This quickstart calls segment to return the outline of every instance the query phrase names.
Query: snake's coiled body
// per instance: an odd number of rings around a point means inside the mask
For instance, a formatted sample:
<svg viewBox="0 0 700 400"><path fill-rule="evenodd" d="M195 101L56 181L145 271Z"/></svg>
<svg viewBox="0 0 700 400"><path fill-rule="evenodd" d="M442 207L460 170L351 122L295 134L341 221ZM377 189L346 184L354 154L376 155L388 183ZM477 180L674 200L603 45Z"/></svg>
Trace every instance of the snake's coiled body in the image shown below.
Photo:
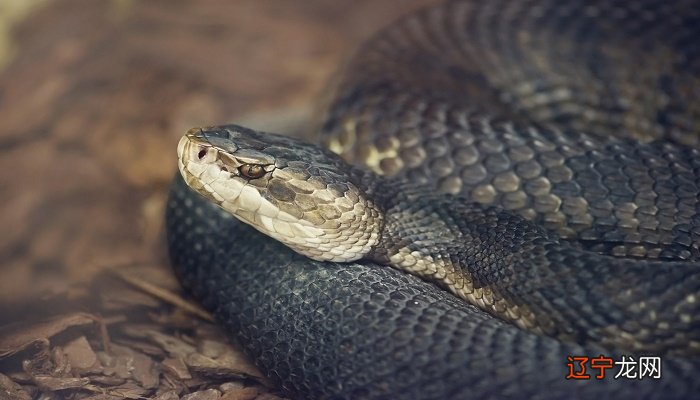
<svg viewBox="0 0 700 400"><path fill-rule="evenodd" d="M561 398L572 392L586 398L686 397L700 388L691 377L699 367L700 335L700 154L697 149L700 118L700 5L693 1L594 2L473 0L447 3L402 19L367 45L349 67L323 127L323 143L349 160L381 174L396 176L398 184L377 192L373 201L390 211L382 222L382 238L369 257L435 280L455 282L445 271L472 268L470 302L525 329L498 320L415 277L371 263L340 264L313 262L241 225L175 179L168 206L168 238L171 255L182 282L216 314L265 372L298 397L515 398ZM577 382L565 381L567 355L663 354L663 380ZM443 192L461 195L481 206L423 190L425 197L400 188L405 184L434 186ZM419 253L441 255L425 268ZM457 242L434 227L456 232L465 242Z"/></svg>

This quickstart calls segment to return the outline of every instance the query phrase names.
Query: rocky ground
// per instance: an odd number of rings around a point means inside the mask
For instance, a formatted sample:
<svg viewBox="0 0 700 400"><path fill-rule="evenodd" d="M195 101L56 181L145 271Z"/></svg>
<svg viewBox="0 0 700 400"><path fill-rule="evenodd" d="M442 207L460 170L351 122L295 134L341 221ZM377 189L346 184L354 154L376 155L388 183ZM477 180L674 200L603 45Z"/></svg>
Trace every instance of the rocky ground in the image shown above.
<svg viewBox="0 0 700 400"><path fill-rule="evenodd" d="M430 0L287 1L283 0L110 0L3 0L0 4L0 220L3 225L0 246L0 399L61 398L81 399L146 398L171 399L275 399L279 391L226 338L207 314L184 296L170 270L163 240L163 207L168 183L175 171L174 152L178 138L189 126L235 122L258 128L312 136L308 128L332 75L362 40L396 17Z"/></svg>

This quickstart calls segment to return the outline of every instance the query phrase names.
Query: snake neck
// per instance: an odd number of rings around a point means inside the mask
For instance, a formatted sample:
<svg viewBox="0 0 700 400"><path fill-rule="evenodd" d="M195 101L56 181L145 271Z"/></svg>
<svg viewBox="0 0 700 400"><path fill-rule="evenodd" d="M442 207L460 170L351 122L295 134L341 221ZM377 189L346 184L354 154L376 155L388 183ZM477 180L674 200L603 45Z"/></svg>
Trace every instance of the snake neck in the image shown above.
<svg viewBox="0 0 700 400"><path fill-rule="evenodd" d="M517 305L492 288L502 277L506 280L517 274L508 267L520 260L544 257L546 243L556 242L556 238L550 233L521 218L492 207L486 207L447 195L437 193L434 188L417 186L403 180L383 179L381 190L374 190L383 211L384 219L379 241L365 258L369 260L401 270L437 284L474 306L535 333L557 335L555 324L545 313L539 314L531 309ZM494 271L507 271L500 276L493 275Z"/></svg>
<svg viewBox="0 0 700 400"><path fill-rule="evenodd" d="M649 300L648 288L638 283L661 278L684 283L680 293L693 292L692 280L700 276L698 264L675 264L655 261L633 261L581 250L552 232L528 220L498 208L485 206L416 186L401 180L384 179L377 202L383 209L383 225L378 243L365 258L401 270L437 284L462 299L488 313L528 331L577 343L596 343L605 347L640 351L697 353L697 349L677 337L661 340L653 339L671 324L686 330L689 336L695 334L689 323L679 324L676 320L698 322L697 318L688 313L669 312L652 320L645 315L645 302ZM674 305L677 300L672 290L652 296L660 303ZM631 321L645 321L641 334L635 336L624 333ZM574 287L586 296L572 296L562 287ZM603 318L597 312L601 309L615 310ZM691 307L695 299L685 299L682 307Z"/></svg>

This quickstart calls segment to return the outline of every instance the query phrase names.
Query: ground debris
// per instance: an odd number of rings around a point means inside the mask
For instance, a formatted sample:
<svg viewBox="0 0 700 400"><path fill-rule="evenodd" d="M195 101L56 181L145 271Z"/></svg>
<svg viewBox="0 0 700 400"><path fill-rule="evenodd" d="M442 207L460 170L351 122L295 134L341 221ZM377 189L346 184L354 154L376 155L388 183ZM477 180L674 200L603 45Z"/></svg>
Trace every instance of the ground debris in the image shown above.
<svg viewBox="0 0 700 400"><path fill-rule="evenodd" d="M222 394L218 390L214 389L208 389L201 391L195 392L182 397L182 400L216 400L220 398Z"/></svg>
<svg viewBox="0 0 700 400"><path fill-rule="evenodd" d="M260 373L246 358L243 354L228 344L225 338L218 330L200 329L194 343L188 343L185 337L177 337L163 333L155 329L147 329L143 327L125 327L123 333L128 336L147 339L159 345L168 352L170 357L180 360L189 370L205 376L220 378L251 379L264 383L265 379ZM185 373L181 367L180 373Z"/></svg>
<svg viewBox="0 0 700 400"><path fill-rule="evenodd" d="M89 378L58 377L38 375L33 377L33 380L42 391L58 391L73 388L80 388L84 387L90 383Z"/></svg>
<svg viewBox="0 0 700 400"><path fill-rule="evenodd" d="M139 292L135 300L116 300L118 292L130 298L133 293L124 288L125 283L135 279L124 279L123 274L98 275L99 283L90 283L92 290L78 291L90 297L79 299L82 303L95 305L90 312L68 313L46 318L38 316L20 324L15 323L0 327L0 399L20 400L37 399L91 399L95 400L140 399L254 399L268 394L272 386L246 358L243 354L232 347L221 330L203 315L199 318L193 317L191 310L183 307L184 301L173 301L174 296L163 296L163 292L153 282L130 288ZM139 271L139 280L150 274Z"/></svg>
<svg viewBox="0 0 700 400"><path fill-rule="evenodd" d="M155 400L177 400L180 398L179 397L176 391L171 390L162 393L153 398Z"/></svg>
<svg viewBox="0 0 700 400"><path fill-rule="evenodd" d="M181 358L167 358L163 360L161 365L165 373L173 374L176 379L183 380L191 379L192 377L186 365Z"/></svg>
<svg viewBox="0 0 700 400"><path fill-rule="evenodd" d="M255 387L243 387L235 390L228 391L222 396L222 400L252 400L257 398L260 392L259 388Z"/></svg>
<svg viewBox="0 0 700 400"><path fill-rule="evenodd" d="M243 354L233 348L219 328L209 321L193 318L191 313L184 314L178 305L156 296L151 299L158 303L155 311L151 301L121 302L119 308L100 307L97 313L76 313L1 327L0 331L6 334L0 338L0 399L27 400L34 398L49 399L103 400L122 399L198 400L219 399L255 399L268 394L271 386ZM122 278L114 277L118 285L123 284ZM108 279L99 285L109 285Z"/></svg>
<svg viewBox="0 0 700 400"><path fill-rule="evenodd" d="M61 315L47 320L30 323L12 324L0 328L0 359L8 357L34 346L42 347L52 337L72 327L90 325L100 320L97 316L85 313L73 313L71 314Z"/></svg>
<svg viewBox="0 0 700 400"><path fill-rule="evenodd" d="M0 218L8 228L0 242L3 257L0 295L0 398L111 400L131 396L172 400L216 388L227 399L249 398L257 390L256 399L276 399L256 369L231 347L220 330L206 319L211 317L183 295L166 260L162 229L167 187L175 172L174 150L181 135L191 127L230 119L271 131L314 132L306 124L316 98L343 58L367 35L405 12L435 0L381 0L354 2L352 7L324 0L298 2L246 0L189 0L162 7L158 2L62 0L0 0L0 4L42 4L11 26L0 26L0 48L6 41L13 49L11 58L0 59L0 120L4 121L0 136ZM270 55L293 62L270 62ZM150 335L131 334L145 327ZM134 371L128 361L141 365ZM200 62L215 57L216 63Z"/></svg>
<svg viewBox="0 0 700 400"><path fill-rule="evenodd" d="M21 385L12 381L9 377L3 374L0 374L0 399L15 400L29 400L32 398L29 393L24 390Z"/></svg>
<svg viewBox="0 0 700 400"><path fill-rule="evenodd" d="M63 351L68 361L74 370L84 372L98 372L102 370L102 366L98 359L96 354L85 337L86 336L81 336L69 342L63 347Z"/></svg>
<svg viewBox="0 0 700 400"><path fill-rule="evenodd" d="M80 400L118 400L122 399L122 397L106 394L97 394L95 395L88 395L84 397L80 397Z"/></svg>
<svg viewBox="0 0 700 400"><path fill-rule="evenodd" d="M108 389L108 394L115 396L119 396L123 398L134 399L140 399L144 397L149 391L135 383L128 382L113 388Z"/></svg>

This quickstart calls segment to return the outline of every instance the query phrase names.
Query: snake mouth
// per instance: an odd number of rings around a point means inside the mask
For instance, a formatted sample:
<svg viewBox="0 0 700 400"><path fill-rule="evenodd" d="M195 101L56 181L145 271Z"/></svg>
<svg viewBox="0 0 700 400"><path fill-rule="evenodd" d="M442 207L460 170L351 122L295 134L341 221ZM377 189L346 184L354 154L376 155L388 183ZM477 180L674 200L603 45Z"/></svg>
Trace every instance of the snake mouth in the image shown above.
<svg viewBox="0 0 700 400"><path fill-rule="evenodd" d="M234 143L230 143L224 148L216 144L212 143L212 137L217 138L222 138L217 131L215 136L210 135L212 131L201 128L191 128L180 140L177 147L177 151L180 169L184 177L186 173L194 173L197 177L201 176L202 169L201 166L209 166L213 165L221 171L231 174L231 178L240 175L238 169L242 163L231 155L237 149Z"/></svg>
<svg viewBox="0 0 700 400"><path fill-rule="evenodd" d="M192 128L181 138L177 146L178 168L183 179L191 188L206 198L220 205L226 200L215 187L217 182L228 182L237 178L240 174L235 160L219 147L212 144L202 128Z"/></svg>

